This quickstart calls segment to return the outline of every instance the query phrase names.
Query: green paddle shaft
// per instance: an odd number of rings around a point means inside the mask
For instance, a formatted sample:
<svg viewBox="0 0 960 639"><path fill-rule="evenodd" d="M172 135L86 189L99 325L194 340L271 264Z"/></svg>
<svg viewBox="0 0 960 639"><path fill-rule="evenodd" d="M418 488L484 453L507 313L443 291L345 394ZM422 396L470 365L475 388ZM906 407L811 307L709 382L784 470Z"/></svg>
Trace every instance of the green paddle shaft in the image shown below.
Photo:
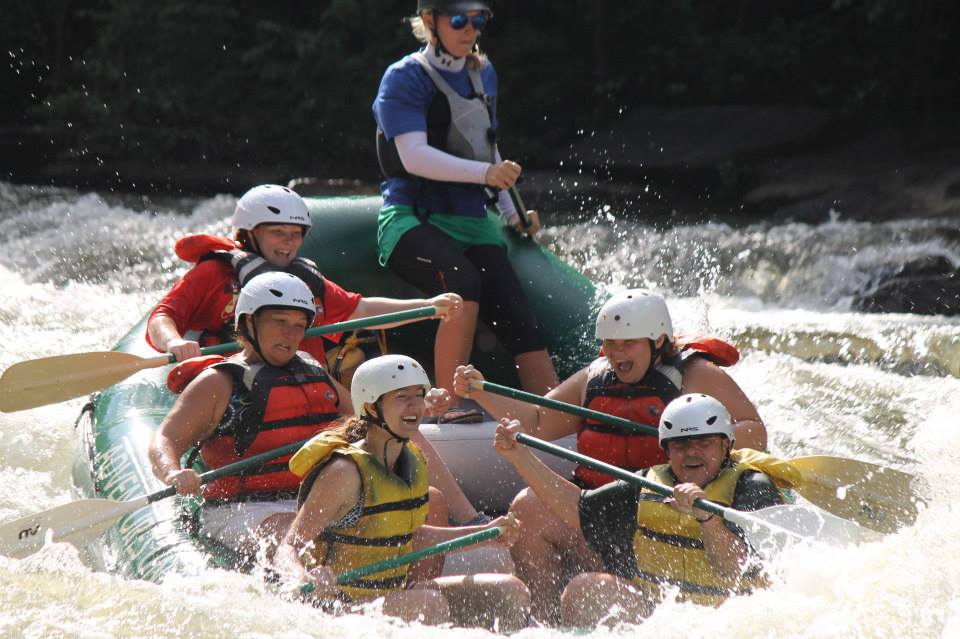
<svg viewBox="0 0 960 639"><path fill-rule="evenodd" d="M433 306L424 307L341 322L324 326L310 328L305 333L305 338L325 335L378 325L432 317L438 314L438 309ZM241 348L237 342L230 342L222 344L201 348L201 354L210 355L236 352ZM174 363L177 359L171 353L168 358L170 363Z"/></svg>
<svg viewBox="0 0 960 639"><path fill-rule="evenodd" d="M206 484L221 478L238 474L246 470L257 468L267 462L282 456L296 452L309 440L304 439L221 467L204 473L199 476L201 484ZM147 502L151 503L175 495L176 489L173 485L147 495Z"/></svg>
<svg viewBox="0 0 960 639"><path fill-rule="evenodd" d="M665 496L672 496L674 492L671 488L617 467L594 459L522 433L517 433L516 440L520 443L575 462L618 478L631 484L644 487ZM730 509L706 500L699 498L693 502L696 507L727 519Z"/></svg>
<svg viewBox="0 0 960 639"><path fill-rule="evenodd" d="M524 229L529 228L530 223L524 202L515 184L509 188L508 192L518 214L521 225Z"/></svg>
<svg viewBox="0 0 960 639"><path fill-rule="evenodd" d="M495 527L469 534L429 547L368 565L342 572L336 575L337 584L346 584L368 575L377 573L394 568L398 566L415 562L425 558L445 553L493 539L502 534L502 530ZM315 586L311 583L304 583L298 589L299 594L309 594L315 590Z"/></svg>
<svg viewBox="0 0 960 639"><path fill-rule="evenodd" d="M647 435L658 435L658 430L651 426L639 424L628 420L604 413L519 390L486 381L482 381L480 386L480 390L534 404L555 410L591 419L603 423L628 429Z"/></svg>

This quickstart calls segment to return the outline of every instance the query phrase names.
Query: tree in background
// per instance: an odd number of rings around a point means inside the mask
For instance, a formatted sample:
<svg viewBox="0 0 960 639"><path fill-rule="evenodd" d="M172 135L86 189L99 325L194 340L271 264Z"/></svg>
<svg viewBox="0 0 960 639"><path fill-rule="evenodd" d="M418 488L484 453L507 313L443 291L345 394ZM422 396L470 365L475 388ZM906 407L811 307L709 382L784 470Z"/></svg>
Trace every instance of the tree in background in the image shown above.
<svg viewBox="0 0 960 639"><path fill-rule="evenodd" d="M377 178L370 107L384 66L414 46L401 17L413 13L414 0L341 0L264 3L248 0L209 0L204 3L154 0L35 0L6 10L0 29L10 62L0 85L7 97L0 106L0 127L42 130L68 158L89 166L170 165L175 163L277 167L278 172ZM503 150L531 165L552 166L560 148L584 130L602 129L634 105L783 104L821 106L841 118L899 123L919 117L932 124L951 117L960 94L960 80L948 62L960 57L959 5L931 0L813 0L806 2L739 0L733 3L572 0L561 2L500 0L484 41L490 44L501 77Z"/></svg>

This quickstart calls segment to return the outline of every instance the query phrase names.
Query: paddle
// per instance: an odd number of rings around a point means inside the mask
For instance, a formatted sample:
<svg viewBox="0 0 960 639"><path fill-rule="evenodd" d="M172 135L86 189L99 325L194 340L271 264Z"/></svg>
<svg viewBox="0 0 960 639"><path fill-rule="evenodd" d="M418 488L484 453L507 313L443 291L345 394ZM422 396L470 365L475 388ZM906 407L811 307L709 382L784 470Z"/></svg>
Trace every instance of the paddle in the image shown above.
<svg viewBox="0 0 960 639"><path fill-rule="evenodd" d="M161 490L129 500L87 499L74 501L0 525L0 554L16 558L23 558L39 550L44 544L48 535L56 542L68 542L78 546L93 541L123 517L152 503L174 495L176 491L175 487L169 486ZM225 476L233 475L258 466L268 461L296 451L308 440L303 440L200 474L201 483L205 484Z"/></svg>
<svg viewBox="0 0 960 639"><path fill-rule="evenodd" d="M164 366L177 361L171 353L148 358L122 352L109 351L56 356L20 362L9 367L0 378L0 412L12 412L64 401L88 394L111 386L142 370ZM361 328L410 320L434 317L440 312L435 306L429 306L341 322L307 329L305 338L348 331ZM229 353L239 350L240 346L236 341L200 349L203 355Z"/></svg>
<svg viewBox="0 0 960 639"><path fill-rule="evenodd" d="M657 436L658 432L657 428L647 425L640 424L605 413L568 403L486 381L471 379L470 383L472 389L485 391L567 413L635 431L641 434Z"/></svg>
<svg viewBox="0 0 960 639"><path fill-rule="evenodd" d="M694 505L741 527L755 548L769 548L771 544L779 548L783 547L789 538L804 540L815 539L837 545L843 545L875 540L876 534L844 519L803 506L779 505L748 512L740 511L700 498L695 501ZM567 459L611 475L632 485L643 487L665 496L672 496L673 489L630 472L519 432L516 436L518 442L559 457Z"/></svg>
<svg viewBox="0 0 960 639"><path fill-rule="evenodd" d="M523 229L527 229L530 227L530 223L524 202L515 184L509 188L508 192L511 199L518 214L521 225Z"/></svg>
<svg viewBox="0 0 960 639"><path fill-rule="evenodd" d="M882 533L895 532L899 527L912 524L917 516L916 496L911 485L914 478L909 474L865 462L841 457L825 456L811 456L789 460L801 471L803 482L796 491L812 503L834 514ZM471 388L520 400L616 426L632 429L642 434L657 435L657 429L614 416L485 381L471 380Z"/></svg>
<svg viewBox="0 0 960 639"><path fill-rule="evenodd" d="M449 552L461 548L477 544L497 537L503 532L501 528L494 527L452 539L442 543L371 564L342 572L336 575L337 584L343 585L357 580L365 576L391 569L398 566L415 562L425 558ZM315 591L315 586L311 583L305 583L296 588L299 593L304 595Z"/></svg>

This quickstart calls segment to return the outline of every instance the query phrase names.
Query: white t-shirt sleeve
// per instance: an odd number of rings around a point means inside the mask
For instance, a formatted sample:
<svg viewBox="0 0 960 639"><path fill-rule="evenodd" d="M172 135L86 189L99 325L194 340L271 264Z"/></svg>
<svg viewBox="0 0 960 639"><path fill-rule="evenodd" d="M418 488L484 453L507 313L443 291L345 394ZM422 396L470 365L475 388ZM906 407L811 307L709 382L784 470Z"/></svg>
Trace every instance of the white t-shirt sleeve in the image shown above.
<svg viewBox="0 0 960 639"><path fill-rule="evenodd" d="M475 184L484 184L485 175L490 166L490 163L456 157L429 145L426 132L420 131L412 131L395 136L395 145L404 168L408 173L436 181L455 182Z"/></svg>

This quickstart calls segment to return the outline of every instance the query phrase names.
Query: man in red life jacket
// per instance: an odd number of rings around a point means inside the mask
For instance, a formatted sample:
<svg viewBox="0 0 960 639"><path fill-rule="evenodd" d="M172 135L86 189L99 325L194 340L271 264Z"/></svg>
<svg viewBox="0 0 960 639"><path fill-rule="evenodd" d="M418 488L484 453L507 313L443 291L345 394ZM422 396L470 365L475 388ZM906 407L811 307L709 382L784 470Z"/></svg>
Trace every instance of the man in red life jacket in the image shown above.
<svg viewBox="0 0 960 639"><path fill-rule="evenodd" d="M715 338L676 339L665 298L645 290L635 289L613 295L597 314L596 337L602 341L601 356L550 391L547 397L656 427L665 405L683 393L704 393L717 398L733 416L737 445L758 450L766 449L766 430L753 405L731 377L718 366L734 365L740 356L734 346ZM576 434L578 451L611 464L633 471L667 462L656 435L646 435L470 388L471 381L484 379L481 373L470 366L458 368L454 381L454 393L473 399L498 419L507 416L519 419L530 434L549 441ZM544 575L561 575L565 564L574 572L600 569L599 558L588 547L582 536L554 516L533 491L523 490L514 500L510 508L532 531L510 549L520 577L530 588L535 607L534 614L545 620L556 620L563 581ZM583 488L596 488L612 480L608 475L578 466L573 480Z"/></svg>

